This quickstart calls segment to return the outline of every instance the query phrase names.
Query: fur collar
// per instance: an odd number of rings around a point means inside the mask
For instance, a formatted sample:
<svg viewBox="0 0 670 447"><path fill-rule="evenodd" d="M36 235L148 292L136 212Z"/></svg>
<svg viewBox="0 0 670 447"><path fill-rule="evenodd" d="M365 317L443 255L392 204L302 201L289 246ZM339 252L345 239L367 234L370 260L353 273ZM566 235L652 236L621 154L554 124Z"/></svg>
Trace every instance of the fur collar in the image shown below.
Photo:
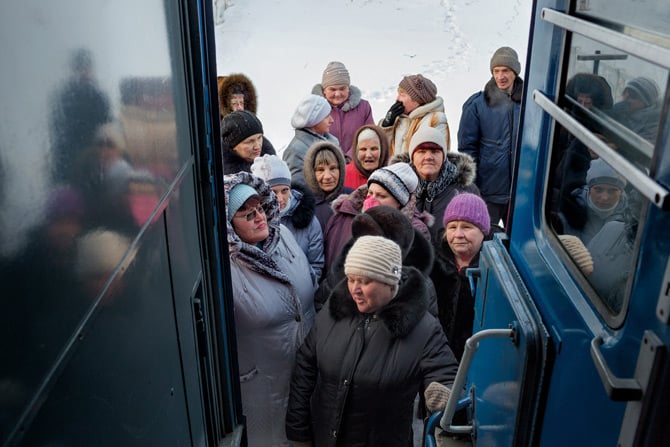
<svg viewBox="0 0 670 447"><path fill-rule="evenodd" d="M302 229L308 227L312 221L315 214L316 200L313 193L302 184L295 182L291 184L292 201L296 201L295 206L291 205L291 208L287 214L290 218L291 222L296 229Z"/></svg>
<svg viewBox="0 0 670 447"><path fill-rule="evenodd" d="M403 267L402 276L397 295L375 315L381 321L388 330L393 338L405 338L419 322L428 309L428 290L426 286L426 277L414 267ZM337 284L331 295L329 301L329 313L337 321L350 317L354 317L360 314L348 290L346 277Z"/></svg>
<svg viewBox="0 0 670 447"><path fill-rule="evenodd" d="M224 169L224 174L234 174L241 171L247 172L251 172L251 168L252 162L249 162L240 157L233 149L222 144L222 157ZM264 135L261 152L261 156L267 154L272 155L276 155L276 151L270 142Z"/></svg>
<svg viewBox="0 0 670 447"><path fill-rule="evenodd" d="M484 91L484 98L488 106L495 107L510 100L517 103L520 103L522 97L523 87L523 81L518 75L515 79L513 89L511 95L504 92L499 89L496 84L494 78L490 79L485 86Z"/></svg>
<svg viewBox="0 0 670 447"><path fill-rule="evenodd" d="M467 154L458 152L447 152L447 160L456 166L454 177L454 182L462 187L469 186L474 182L476 174L476 166L471 156Z"/></svg>
<svg viewBox="0 0 670 447"><path fill-rule="evenodd" d="M347 112L355 108L359 105L362 98L361 90L357 87L349 84L349 97L342 105L338 106L343 112ZM312 94L319 95L324 97L322 84L315 84L312 90Z"/></svg>

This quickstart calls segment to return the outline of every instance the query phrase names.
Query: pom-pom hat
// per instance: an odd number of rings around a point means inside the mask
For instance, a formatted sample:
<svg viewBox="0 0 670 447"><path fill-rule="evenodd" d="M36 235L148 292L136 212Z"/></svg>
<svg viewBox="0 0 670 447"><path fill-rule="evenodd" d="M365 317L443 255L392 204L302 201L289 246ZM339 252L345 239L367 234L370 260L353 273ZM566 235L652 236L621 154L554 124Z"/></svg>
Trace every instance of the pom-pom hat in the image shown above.
<svg viewBox="0 0 670 447"><path fill-rule="evenodd" d="M449 222L456 221L466 221L478 227L484 235L488 235L490 228L490 218L486 204L482 198L475 194L469 193L461 193L453 197L447 206L443 219L443 223L446 227Z"/></svg>

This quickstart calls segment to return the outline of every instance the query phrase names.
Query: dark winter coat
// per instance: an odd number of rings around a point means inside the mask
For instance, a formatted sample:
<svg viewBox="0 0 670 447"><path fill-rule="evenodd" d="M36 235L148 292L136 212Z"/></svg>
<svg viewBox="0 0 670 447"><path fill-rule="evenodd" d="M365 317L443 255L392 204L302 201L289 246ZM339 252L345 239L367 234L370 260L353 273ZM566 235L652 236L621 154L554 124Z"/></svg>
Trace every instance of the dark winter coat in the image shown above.
<svg viewBox="0 0 670 447"><path fill-rule="evenodd" d="M327 303L327 309L318 314L315 324L299 350L291 382L291 388L286 419L286 431L288 439L294 441L312 440L314 446L371 446L406 447L410 442L412 430L413 404L418 390L434 381L449 386L453 383L458 366L437 319L428 312L427 291L423 274L413 268L404 268L398 295L375 315L359 313L347 287L346 279L339 283Z"/></svg>
<svg viewBox="0 0 670 447"><path fill-rule="evenodd" d="M353 149L352 145L354 135L361 126L368 124L374 124L371 107L368 101L362 99L362 95L360 89L350 84L349 89L349 97L345 102L338 106L332 106L331 115L333 119L333 123L330 128L330 133L337 138L344 155L350 160L353 156ZM323 88L321 84L316 84L312 90L312 94L323 96Z"/></svg>
<svg viewBox="0 0 670 447"><path fill-rule="evenodd" d="M474 184L476 167L472 159L469 155L456 152L447 152L447 161L455 166L454 174L450 183L446 185L436 194L432 196L428 189L422 192L417 191L417 210L421 212L425 211L432 215L435 219L433 225L429 227L432 242L439 240L439 234L444 227L443 220L444 213L449 202L457 193L464 192L474 193L479 195L479 190Z"/></svg>
<svg viewBox="0 0 670 447"><path fill-rule="evenodd" d="M458 135L459 152L469 154L473 159L477 167L476 183L484 200L491 203L504 204L509 202L515 149L518 132L520 107L523 88L522 78L516 77L511 95L499 89L493 78L487 83L483 91L473 94L463 105Z"/></svg>
<svg viewBox="0 0 670 447"><path fill-rule="evenodd" d="M456 358L460 361L463 354L466 340L472 335L474 316L474 302L466 272L466 268L458 268L454 255L446 240L440 238L435 245L435 259L430 276L435 287L437 295L438 317ZM469 267L478 267L479 253L471 262Z"/></svg>
<svg viewBox="0 0 670 447"><path fill-rule="evenodd" d="M437 307L435 290L429 276L433 266L434 255L432 246L416 227L412 226L406 215L401 211L388 206L377 206L353 217L350 227L350 237L341 248L332 263L328 265L327 273L321 282L315 296L315 308L320 310L334 288L344 277L344 264L347 254L357 238L364 235L370 235L381 236L392 240L400 246L403 258L403 265L415 267L424 274L429 292L429 310L432 314L437 315Z"/></svg>

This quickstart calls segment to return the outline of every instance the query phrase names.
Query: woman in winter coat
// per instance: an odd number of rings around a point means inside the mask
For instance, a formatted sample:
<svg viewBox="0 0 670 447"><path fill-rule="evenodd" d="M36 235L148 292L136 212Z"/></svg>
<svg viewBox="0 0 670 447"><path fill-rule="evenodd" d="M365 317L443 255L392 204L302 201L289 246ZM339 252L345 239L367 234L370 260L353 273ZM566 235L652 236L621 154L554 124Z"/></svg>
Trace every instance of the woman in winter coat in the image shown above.
<svg viewBox="0 0 670 447"><path fill-rule="evenodd" d="M305 254L314 274L315 282L321 277L324 261L324 250L322 230L318 220L315 215L315 199L313 194L303 186L299 184L291 185L290 172L287 165L277 155L266 155L257 158L251 168L252 174L265 180L276 195L279 202L281 222L292 232L298 244Z"/></svg>
<svg viewBox="0 0 670 447"><path fill-rule="evenodd" d="M315 195L316 201L315 213L324 232L326 225L333 212L330 204L342 193L350 193L351 189L343 187L345 164L344 156L338 146L330 142L322 141L312 145L307 152L304 159L303 175L305 184L310 191Z"/></svg>
<svg viewBox="0 0 670 447"><path fill-rule="evenodd" d="M243 410L246 417L249 445L263 445L288 446L282 422L287 405L290 374L296 352L313 324L315 312L313 305L314 284L311 277L305 274L310 268L306 258L290 232L280 224L278 201L268 185L261 179L245 172L224 176L224 188L227 207L227 236L229 245L231 281L233 292L235 322L237 331L237 349Z"/></svg>
<svg viewBox="0 0 670 447"><path fill-rule="evenodd" d="M445 112L443 98L437 95L437 88L433 82L420 74L404 76L399 84L397 99L385 116L379 123L389 140L391 155L397 155L409 152L411 140L417 131L426 128L436 129L443 135L441 144L448 152L450 145L450 131Z"/></svg>
<svg viewBox="0 0 670 447"><path fill-rule="evenodd" d="M305 183L303 168L307 150L317 142L327 142L333 144L341 151L338 140L329 131L334 119L330 116L331 106L324 97L312 94L302 99L298 105L291 119L291 124L295 130L295 134L284 151L282 157L289 167L294 182ZM344 178L344 170L341 170L341 177Z"/></svg>
<svg viewBox="0 0 670 447"><path fill-rule="evenodd" d="M330 266L352 234L351 225L355 216L376 205L386 205L400 210L404 214L426 239L430 240L429 226L433 224L434 218L428 213L419 213L416 208L416 198L414 194L418 183L418 178L408 163L396 163L379 169L372 173L366 185L361 186L348 195L342 195L333 201L332 207L334 214L329 220L324 233L324 239L326 258L326 267Z"/></svg>
<svg viewBox="0 0 670 447"><path fill-rule="evenodd" d="M381 128L373 125L367 125L358 129L355 134L352 146L352 157L346 167L345 175L344 186L354 189L366 184L371 173L377 169L387 165L389 158L389 150L387 138L385 137Z"/></svg>
<svg viewBox="0 0 670 447"><path fill-rule="evenodd" d="M413 403L419 389L435 382L448 387L452 385L457 369L457 363L438 322L427 310L428 305L424 276L412 267L402 267L400 247L391 240L376 236L361 236L350 249L345 264L345 276L333 292L325 308L317 315L316 322L299 351L291 381L291 389L286 419L286 434L291 441L322 447L333 446L390 446L407 447L412 437Z"/></svg>
<svg viewBox="0 0 670 447"><path fill-rule="evenodd" d="M233 174L239 172L250 172L251 165L256 157L267 154L275 154L274 146L264 137L262 123L253 113L243 110L237 110L223 117L221 124L222 153L224 174Z"/></svg>
<svg viewBox="0 0 670 447"><path fill-rule="evenodd" d="M481 197L470 193L462 193L456 195L450 202L445 212L443 220L445 227L444 234L435 244L435 262L430 276L436 289L439 319L456 358L460 361L464 350L466 340L472 335L474 316L474 302L466 272L467 268L478 267L480 253L484 239L488 239L491 227L489 214L485 203Z"/></svg>
<svg viewBox="0 0 670 447"><path fill-rule="evenodd" d="M414 267L424 274L429 292L429 309L432 314L437 316L436 294L432 282L428 280L433 267L434 253L433 247L429 240L422 236L420 232L400 210L384 205L380 205L368 209L364 212L355 216L351 224L351 237L343 246L341 250L329 267L320 284L315 296L315 306L317 311L321 309L335 287L344 276L344 265L346 256L357 238L366 235L381 236L392 240L398 244L401 249L403 265Z"/></svg>
<svg viewBox="0 0 670 447"><path fill-rule="evenodd" d="M418 130L412 138L410 148L410 156L411 164L419 178L419 183L416 193L418 210L428 212L435 218L435 222L430 228L431 240L435 241L440 239L440 233L443 228L442 218L449 201L459 192L469 192L477 194L480 192L474 183L476 168L472 158L468 155L460 153L449 152L444 144L442 133L435 129L428 127Z"/></svg>
<svg viewBox="0 0 670 447"><path fill-rule="evenodd" d="M321 84L316 84L312 90L312 94L324 96L332 108L330 115L334 119L329 132L338 139L341 148L347 160L351 160L353 156L352 142L354 134L362 125L374 125L371 106L368 101L363 99L359 88L350 84L350 74L342 62L333 61L328 64L323 72Z"/></svg>

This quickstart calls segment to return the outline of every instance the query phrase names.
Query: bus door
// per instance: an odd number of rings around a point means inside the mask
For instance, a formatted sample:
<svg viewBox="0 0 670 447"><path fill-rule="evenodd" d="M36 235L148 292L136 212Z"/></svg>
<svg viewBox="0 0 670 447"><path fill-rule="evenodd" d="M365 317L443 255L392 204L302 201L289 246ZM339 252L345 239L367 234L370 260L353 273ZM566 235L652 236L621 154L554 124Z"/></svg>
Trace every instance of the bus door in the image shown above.
<svg viewBox="0 0 670 447"><path fill-rule="evenodd" d="M476 295L475 336L477 348L467 369L466 392L471 398L469 426L465 429L478 445L669 445L670 429L667 419L670 388L667 347L670 342L670 221L668 191L670 184L670 149L668 117L668 71L670 67L670 36L667 29L670 12L664 2L596 1L536 1L530 40L512 214L507 235L485 244L475 276Z"/></svg>

